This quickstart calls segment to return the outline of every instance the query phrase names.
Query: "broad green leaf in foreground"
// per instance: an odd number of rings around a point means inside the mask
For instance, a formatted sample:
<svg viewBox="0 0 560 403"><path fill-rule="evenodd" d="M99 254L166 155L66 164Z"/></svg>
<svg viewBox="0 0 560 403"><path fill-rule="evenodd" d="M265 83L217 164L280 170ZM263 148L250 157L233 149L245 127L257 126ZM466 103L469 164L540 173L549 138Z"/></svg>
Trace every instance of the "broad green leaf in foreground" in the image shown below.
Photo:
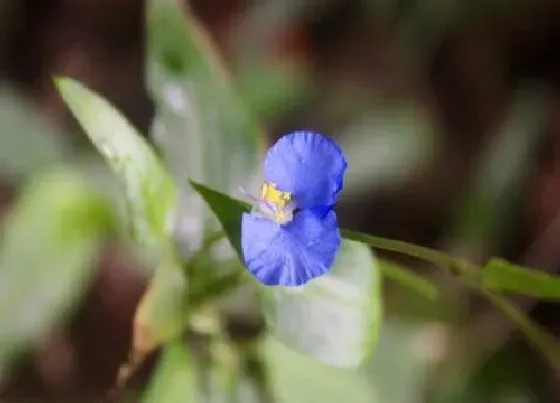
<svg viewBox="0 0 560 403"><path fill-rule="evenodd" d="M150 147L121 113L100 96L77 82L67 78L58 78L55 82L62 97L94 144L110 165L119 179L123 183L128 207L128 213L132 226L133 237L142 247L147 248L146 252L149 257L159 254L168 242L168 234L176 199L175 188L172 179Z"/></svg>
<svg viewBox="0 0 560 403"><path fill-rule="evenodd" d="M376 340L380 324L381 300L379 270L369 248L360 243L345 240L334 265L329 274L317 279L302 287L294 288L262 288L266 300L265 313L275 336L297 351L307 354L325 363L338 366L354 366L359 364L371 350ZM232 244L240 255L240 226L241 214L249 209L249 206L202 185L192 182L193 187L197 190L221 222Z"/></svg>
<svg viewBox="0 0 560 403"><path fill-rule="evenodd" d="M342 246L329 273L313 280L304 286L295 288L277 287L265 289L266 293L265 315L275 337L299 352L313 357L326 364L343 367L353 367L358 365L371 354L377 340L381 322L381 305L382 301L379 268L369 247L358 242L343 240Z"/></svg>
<svg viewBox="0 0 560 403"><path fill-rule="evenodd" d="M499 258L493 258L482 270L483 285L488 288L506 291L525 295L541 299L560 299L560 277L551 275L537 270L518 266Z"/></svg>
<svg viewBox="0 0 560 403"><path fill-rule="evenodd" d="M65 315L81 295L91 275L98 247L103 233L109 229L110 216L106 200L89 190L80 177L68 171L57 171L42 175L28 185L2 224L2 238L0 242L0 341L0 379L16 353L38 341Z"/></svg>
<svg viewBox="0 0 560 403"><path fill-rule="evenodd" d="M291 351L277 341L272 338L268 338L263 345L263 351L270 374L269 378L271 383L275 399L280 403L307 403L311 402L332 403L346 402L359 403L374 403L378 401L375 392L366 374L360 371L329 367L307 359L293 351Z"/></svg>

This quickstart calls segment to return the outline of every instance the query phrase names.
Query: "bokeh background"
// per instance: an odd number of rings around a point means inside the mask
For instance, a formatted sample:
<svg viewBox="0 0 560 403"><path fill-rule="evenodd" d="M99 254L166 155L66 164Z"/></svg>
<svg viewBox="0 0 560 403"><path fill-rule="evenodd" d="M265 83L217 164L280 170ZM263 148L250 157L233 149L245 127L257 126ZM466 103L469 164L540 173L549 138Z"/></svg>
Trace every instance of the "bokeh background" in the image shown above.
<svg viewBox="0 0 560 403"><path fill-rule="evenodd" d="M334 137L345 150L351 165L338 213L343 227L434 247L481 264L493 255L552 273L560 271L560 2L553 0L438 0L419 1L409 0L185 0L184 9L194 16L225 62L240 100L266 131L269 142L292 129L313 129ZM106 96L149 140L158 106L147 88L146 5L140 0L4 0L0 8L0 212L7 210L27 174L39 170L52 152L96 152L54 90L52 74L71 76ZM560 381L544 361L530 348L512 324L484 300L469 293L452 278L397 256L387 256L441 283L442 297L434 303L386 281L384 288L385 318L379 348L367 370L368 386L376 391L376 401L389 403L440 402L498 402L503 403L560 402ZM111 385L129 349L133 314L148 281L136 262L116 245L109 244L101 250L96 275L72 316L51 332L14 366L0 393L1 402L98 402ZM517 304L557 336L560 332L558 306L518 297ZM231 323L233 337L253 332L254 323ZM154 368L147 362L134 384L142 386ZM290 389L296 376L287 364L282 387ZM324 398L297 394L288 401L312 403Z"/></svg>

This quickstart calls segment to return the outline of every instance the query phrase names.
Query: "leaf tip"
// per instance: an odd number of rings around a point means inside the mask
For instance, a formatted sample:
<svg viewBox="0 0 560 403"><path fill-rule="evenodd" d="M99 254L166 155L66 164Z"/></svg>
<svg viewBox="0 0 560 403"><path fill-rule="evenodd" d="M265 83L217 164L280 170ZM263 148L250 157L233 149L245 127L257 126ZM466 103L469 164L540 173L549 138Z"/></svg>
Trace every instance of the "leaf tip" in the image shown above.
<svg viewBox="0 0 560 403"><path fill-rule="evenodd" d="M64 91L76 81L66 76L61 76L53 75L52 78L53 82L55 86L59 92L63 92Z"/></svg>
<svg viewBox="0 0 560 403"><path fill-rule="evenodd" d="M202 187L200 183L191 179L192 178L187 178L187 181L191 187L192 186L195 190L199 190Z"/></svg>

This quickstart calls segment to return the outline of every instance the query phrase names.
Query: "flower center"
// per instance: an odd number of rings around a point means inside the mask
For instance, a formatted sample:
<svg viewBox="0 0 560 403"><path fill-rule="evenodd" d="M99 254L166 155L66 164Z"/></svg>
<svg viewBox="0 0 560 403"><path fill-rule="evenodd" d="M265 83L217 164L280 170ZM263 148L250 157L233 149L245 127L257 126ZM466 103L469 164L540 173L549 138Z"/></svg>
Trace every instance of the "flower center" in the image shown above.
<svg viewBox="0 0 560 403"><path fill-rule="evenodd" d="M291 193L278 190L275 183L264 183L261 190L261 199L270 212L275 221L280 224L284 224L292 221L295 208L295 204L293 201L293 197Z"/></svg>
<svg viewBox="0 0 560 403"><path fill-rule="evenodd" d="M277 189L275 183L264 183L262 187L261 194L261 198L266 201L280 207L285 207L287 203L291 202L292 196L290 193L281 191Z"/></svg>

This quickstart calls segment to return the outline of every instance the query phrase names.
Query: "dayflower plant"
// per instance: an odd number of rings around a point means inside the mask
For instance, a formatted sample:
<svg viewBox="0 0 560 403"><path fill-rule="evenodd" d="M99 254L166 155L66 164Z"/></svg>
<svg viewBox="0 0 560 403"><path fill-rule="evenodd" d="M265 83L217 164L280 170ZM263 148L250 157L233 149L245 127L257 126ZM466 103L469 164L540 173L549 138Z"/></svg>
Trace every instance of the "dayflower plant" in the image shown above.
<svg viewBox="0 0 560 403"><path fill-rule="evenodd" d="M242 218L241 239L244 262L250 273L266 286L300 286L326 273L332 266L341 241L337 218L333 208L343 184L343 178L347 167L347 163L340 148L332 140L314 132L306 131L298 131L284 136L277 141L268 151L263 164L265 181L262 187L260 196L251 213L245 213Z"/></svg>

